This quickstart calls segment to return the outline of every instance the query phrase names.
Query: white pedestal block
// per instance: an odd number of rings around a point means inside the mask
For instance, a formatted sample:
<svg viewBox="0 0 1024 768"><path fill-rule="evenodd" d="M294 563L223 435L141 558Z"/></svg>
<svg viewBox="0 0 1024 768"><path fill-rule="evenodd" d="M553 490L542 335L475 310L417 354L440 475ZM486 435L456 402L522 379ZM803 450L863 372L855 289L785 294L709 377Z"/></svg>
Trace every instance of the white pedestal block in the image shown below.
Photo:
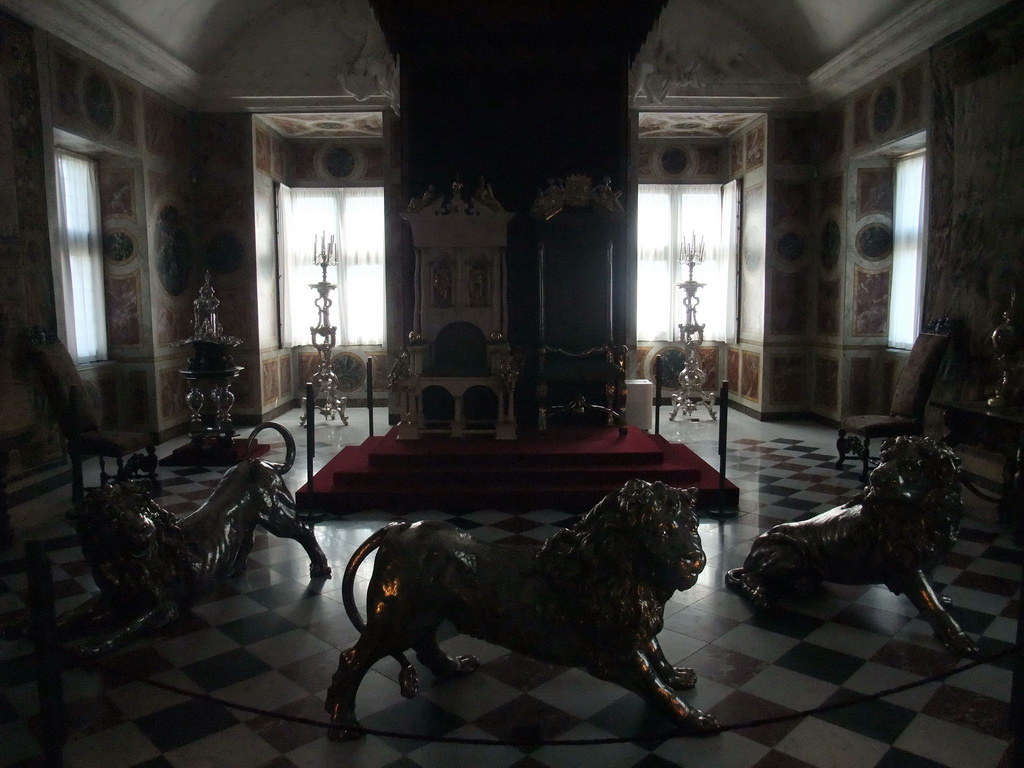
<svg viewBox="0 0 1024 768"><path fill-rule="evenodd" d="M626 419L627 424L647 432L652 428L653 416L653 383L646 379L626 380L627 393L626 402Z"/></svg>

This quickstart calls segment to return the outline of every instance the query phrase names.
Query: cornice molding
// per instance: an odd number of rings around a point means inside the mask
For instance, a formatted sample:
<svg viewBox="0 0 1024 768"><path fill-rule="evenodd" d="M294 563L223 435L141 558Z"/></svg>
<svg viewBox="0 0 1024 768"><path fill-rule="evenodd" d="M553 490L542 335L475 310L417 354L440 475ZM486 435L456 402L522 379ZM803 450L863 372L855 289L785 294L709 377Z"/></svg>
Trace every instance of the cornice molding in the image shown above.
<svg viewBox="0 0 1024 768"><path fill-rule="evenodd" d="M924 52L948 36L1006 4L1009 0L922 0L863 37L856 43L808 76L809 89L815 102L820 106L858 90L886 72Z"/></svg>
<svg viewBox="0 0 1024 768"><path fill-rule="evenodd" d="M53 0L44 3L37 0L3 0L0 5L25 22L52 35L90 55L153 90L188 108L193 108L200 102L201 76L149 39L143 36L91 0Z"/></svg>

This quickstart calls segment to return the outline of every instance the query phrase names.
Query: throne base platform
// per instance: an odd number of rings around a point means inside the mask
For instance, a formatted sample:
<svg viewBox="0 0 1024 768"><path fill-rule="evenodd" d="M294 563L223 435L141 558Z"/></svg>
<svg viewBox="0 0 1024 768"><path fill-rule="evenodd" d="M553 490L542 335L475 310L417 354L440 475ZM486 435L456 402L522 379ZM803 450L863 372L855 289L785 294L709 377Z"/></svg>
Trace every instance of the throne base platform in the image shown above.
<svg viewBox="0 0 1024 768"><path fill-rule="evenodd" d="M382 436L369 437L359 446L346 446L313 477L311 489L307 483L295 495L299 509L339 516L366 510L405 512L428 509L456 513L487 509L514 510L555 509L568 512L586 512L608 493L617 490L630 478L664 482L675 487L697 487L699 508L726 508L738 505L738 488L685 446L630 426L623 436L616 428L554 428L546 432L521 432L517 441L496 441L492 438L431 436L416 440L399 440L397 427Z"/></svg>

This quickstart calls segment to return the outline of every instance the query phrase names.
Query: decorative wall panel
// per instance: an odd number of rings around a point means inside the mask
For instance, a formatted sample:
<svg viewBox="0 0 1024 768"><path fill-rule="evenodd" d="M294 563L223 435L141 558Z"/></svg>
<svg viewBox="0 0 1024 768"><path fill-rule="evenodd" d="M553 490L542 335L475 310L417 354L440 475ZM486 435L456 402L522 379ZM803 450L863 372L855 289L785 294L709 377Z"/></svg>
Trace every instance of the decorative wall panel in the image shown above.
<svg viewBox="0 0 1024 768"><path fill-rule="evenodd" d="M262 373L261 377L263 401L264 405L272 403L279 397L280 391L280 385L279 362L277 358L262 361Z"/></svg>
<svg viewBox="0 0 1024 768"><path fill-rule="evenodd" d="M766 126L762 123L749 131L746 136L745 170L748 172L759 167L764 163L766 147Z"/></svg>
<svg viewBox="0 0 1024 768"><path fill-rule="evenodd" d="M186 116L184 112L165 103L147 94L143 99L143 120L146 151L170 161L187 160L189 141Z"/></svg>
<svg viewBox="0 0 1024 768"><path fill-rule="evenodd" d="M107 318L108 342L111 346L137 346L141 344L140 318L140 300L141 289L138 271L124 276L107 275L105 279L105 295Z"/></svg>
<svg viewBox="0 0 1024 768"><path fill-rule="evenodd" d="M888 311L891 269L888 268L876 271L868 271L857 265L855 269L853 313L853 336L882 336L888 333Z"/></svg>
<svg viewBox="0 0 1024 768"><path fill-rule="evenodd" d="M807 395L807 383L808 379L807 360L805 354L775 354L770 357L767 384L769 391L767 398L771 405L804 405Z"/></svg>
<svg viewBox="0 0 1024 768"><path fill-rule="evenodd" d="M849 377L847 385L848 404L852 413L865 413L871 411L872 405L871 401L877 387L871 376L872 366L872 358L862 357L855 357L850 360Z"/></svg>
<svg viewBox="0 0 1024 768"><path fill-rule="evenodd" d="M732 141L730 144L730 171L731 177L736 178L742 175L744 168L744 141L742 137Z"/></svg>
<svg viewBox="0 0 1024 768"><path fill-rule="evenodd" d="M837 400L839 376L839 366L836 360L820 356L815 362L815 406L833 412L838 408Z"/></svg>
<svg viewBox="0 0 1024 768"><path fill-rule="evenodd" d="M764 227L766 207L764 184L755 184L745 190L743 212L743 249L742 254L740 332L745 338L760 340L763 333L765 232Z"/></svg>
<svg viewBox="0 0 1024 768"><path fill-rule="evenodd" d="M735 393L739 391L740 381L740 350L733 348L729 348L727 355L727 379L730 383L731 392Z"/></svg>
<svg viewBox="0 0 1024 768"><path fill-rule="evenodd" d="M840 328L841 283L837 280L819 280L817 295L817 310L816 317L817 333L825 335L838 335Z"/></svg>
<svg viewBox="0 0 1024 768"><path fill-rule="evenodd" d="M740 393L743 398L757 402L760 398L760 354L742 349L741 354Z"/></svg>
<svg viewBox="0 0 1024 768"><path fill-rule="evenodd" d="M811 116L805 117L784 117L776 118L773 124L775 130L772 151L776 163L787 165L803 165L813 163L813 149L817 140L815 122Z"/></svg>
<svg viewBox="0 0 1024 768"><path fill-rule="evenodd" d="M98 178L101 213L102 218L120 217L136 223L137 217L135 179L135 171L126 168L108 169L100 166Z"/></svg>
<svg viewBox="0 0 1024 768"><path fill-rule="evenodd" d="M842 155L844 150L845 122L845 112L842 108L829 110L823 113L821 120L821 131L820 144L823 160L828 161L838 160Z"/></svg>
<svg viewBox="0 0 1024 768"><path fill-rule="evenodd" d="M809 301L806 269L791 273L776 271L772 273L771 316L771 333L778 335L793 335L805 333L807 325Z"/></svg>
<svg viewBox="0 0 1024 768"><path fill-rule="evenodd" d="M872 214L882 214L890 217L893 212L893 201L894 187L893 172L891 168L858 168L856 177L857 189L857 215L859 219Z"/></svg>

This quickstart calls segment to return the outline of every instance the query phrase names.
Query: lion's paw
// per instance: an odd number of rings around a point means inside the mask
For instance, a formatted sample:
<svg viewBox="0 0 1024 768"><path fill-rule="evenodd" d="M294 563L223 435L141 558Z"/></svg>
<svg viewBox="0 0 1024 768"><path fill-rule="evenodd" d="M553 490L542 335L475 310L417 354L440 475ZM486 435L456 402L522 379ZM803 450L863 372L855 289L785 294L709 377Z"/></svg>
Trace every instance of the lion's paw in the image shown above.
<svg viewBox="0 0 1024 768"><path fill-rule="evenodd" d="M678 667L673 667L673 673L664 681L672 688L678 690L689 690L696 686L697 676L695 672L692 668Z"/></svg>
<svg viewBox="0 0 1024 768"><path fill-rule="evenodd" d="M332 569L330 565L326 564L322 564L310 563L310 578L317 579L328 579L332 578Z"/></svg>
<svg viewBox="0 0 1024 768"><path fill-rule="evenodd" d="M456 668L453 674L460 676L468 675L480 667L480 660L474 655L465 654L454 657L456 664Z"/></svg>
<svg viewBox="0 0 1024 768"><path fill-rule="evenodd" d="M961 631L960 632L950 633L947 637L940 638L947 649L955 655L968 658L977 658L981 655L981 651L975 642L965 633Z"/></svg>
<svg viewBox="0 0 1024 768"><path fill-rule="evenodd" d="M712 715L696 708L691 708L689 716L681 723L683 730L688 733L694 735L712 735L721 731L721 726L718 720Z"/></svg>
<svg viewBox="0 0 1024 768"><path fill-rule="evenodd" d="M403 666L399 674L399 679L401 694L404 698L412 698L416 696L419 690L419 678L417 670L415 666L409 664Z"/></svg>
<svg viewBox="0 0 1024 768"><path fill-rule="evenodd" d="M329 725L327 734L329 741L353 741L362 737L365 733L359 723L354 717L350 716L342 720L332 720Z"/></svg>

